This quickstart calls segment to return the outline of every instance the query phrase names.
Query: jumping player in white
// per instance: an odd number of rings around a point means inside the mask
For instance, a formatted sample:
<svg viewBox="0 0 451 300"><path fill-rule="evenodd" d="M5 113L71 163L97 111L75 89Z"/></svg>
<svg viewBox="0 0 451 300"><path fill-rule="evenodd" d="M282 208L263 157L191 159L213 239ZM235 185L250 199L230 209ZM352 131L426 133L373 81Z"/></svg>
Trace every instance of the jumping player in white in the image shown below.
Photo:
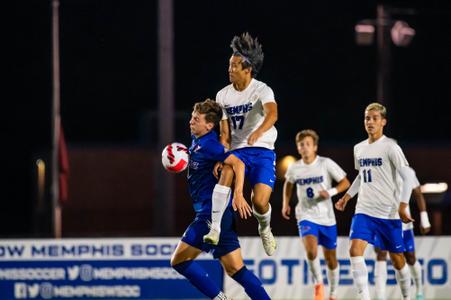
<svg viewBox="0 0 451 300"><path fill-rule="evenodd" d="M422 279L422 267L416 258L413 227L413 223L403 223L403 239L406 250L404 253L405 258L410 270L412 278L415 284L416 290L416 300L423 300L424 298ZM386 300L387 264L387 251L382 250L376 245L375 251L376 249L377 258L375 266L375 300ZM420 212L420 233L425 234L429 232L431 228L426 208L426 202L421 190L420 184L414 170L410 168L409 174L412 178L413 186L412 193ZM410 208L408 207L408 212L410 215Z"/></svg>
<svg viewBox="0 0 451 300"><path fill-rule="evenodd" d="M286 179L283 190L283 197L282 216L289 221L291 212L290 201L294 187L296 184L298 201L295 212L299 230L306 252L309 268L315 283L314 300L324 300L324 290L323 279L318 252L318 245L322 246L325 259L327 263L327 275L330 287L329 300L336 300L336 289L339 277L339 269L336 255L337 237L336 221L331 197L346 190L351 185L345 173L341 167L329 158L317 155L319 137L314 130L307 129L299 132L296 136L297 149L302 158L288 167L285 177ZM332 181L339 182L336 186L332 188Z"/></svg>
<svg viewBox="0 0 451 300"><path fill-rule="evenodd" d="M360 172L344 196L336 202L335 207L343 212L348 201L357 193L359 194L354 215L352 221L350 235L351 244L350 249L352 275L361 300L370 300L370 295L368 285L368 272L363 255L366 247L370 243L374 245L377 241L382 250L388 250L396 272L396 277L401 289L402 299L410 299L410 273L403 254L405 250L402 234L402 225L401 220L406 223L413 221L406 210L412 189L412 184L408 175L409 170L408 163L401 149L397 143L383 134L383 129L387 122L386 115L386 109L382 104L372 103L365 108L364 125L369 138L354 146L354 154L355 168ZM398 173L403 181L401 193L398 192L397 179Z"/></svg>
<svg viewBox="0 0 451 300"><path fill-rule="evenodd" d="M228 71L231 84L222 89L217 93L216 100L221 106L224 114L220 124L220 141L246 164L246 176L249 180L252 188L252 194L251 199L253 206L252 212L259 224L258 230L266 253L271 256L276 250L276 242L270 228L271 212L270 198L275 182L275 157L274 146L277 136L277 131L274 125L277 120L277 106L272 89L264 83L255 79L262 65L264 56L261 44L246 32L240 36L235 36L231 42L232 54L230 58ZM215 244L219 239L219 233L222 214L229 200L231 179L226 184L221 178L213 193L212 225L210 231L204 238L205 242ZM245 218L251 214L251 210L247 202L233 199L233 208L238 211L241 216ZM221 177L231 177L232 168L224 167L221 173ZM216 175L220 165L215 169Z"/></svg>

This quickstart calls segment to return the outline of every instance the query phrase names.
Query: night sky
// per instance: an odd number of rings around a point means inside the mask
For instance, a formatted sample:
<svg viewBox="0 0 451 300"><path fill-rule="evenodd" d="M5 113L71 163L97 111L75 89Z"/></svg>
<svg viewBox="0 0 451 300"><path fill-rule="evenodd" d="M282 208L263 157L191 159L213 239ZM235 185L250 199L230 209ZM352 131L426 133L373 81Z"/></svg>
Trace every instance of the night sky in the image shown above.
<svg viewBox="0 0 451 300"><path fill-rule="evenodd" d="M376 99L377 49L375 45L363 47L356 45L354 27L361 19L375 19L377 3L391 3L393 7L413 9L414 14L395 14L392 18L406 20L417 32L410 47L400 48L392 45L391 96L386 102L389 115L387 134L397 139L401 144L450 146L450 117L445 108L451 97L451 1L223 1L174 1L174 31L176 139L189 142L188 121L193 103L207 98L214 98L218 90L228 84L227 67L231 51L229 44L234 35L247 31L261 40L266 58L258 78L273 88L279 108L277 147L292 146L296 131L310 127L318 131L324 144L351 146L366 137L363 127L363 108ZM158 104L157 49L157 1L61 0L60 14L61 86L61 115L67 142L71 148L96 145L150 147L157 142L155 113ZM32 181L28 165L37 155L49 155L51 136L51 1L21 1L13 5L5 35L7 81L4 92L2 118L6 122L3 146L6 150L8 175L12 183L6 194L15 194L17 183ZM9 205L6 210L16 211L21 204L28 208L29 201ZM29 199L33 189L24 189L18 198Z"/></svg>

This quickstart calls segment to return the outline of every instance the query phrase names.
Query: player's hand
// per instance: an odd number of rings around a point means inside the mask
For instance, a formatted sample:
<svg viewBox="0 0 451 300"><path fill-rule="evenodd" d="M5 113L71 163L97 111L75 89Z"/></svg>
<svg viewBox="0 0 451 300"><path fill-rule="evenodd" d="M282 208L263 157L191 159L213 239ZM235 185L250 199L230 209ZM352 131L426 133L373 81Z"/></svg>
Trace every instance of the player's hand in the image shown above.
<svg viewBox="0 0 451 300"><path fill-rule="evenodd" d="M281 213L282 213L282 217L288 220L290 220L291 209L290 205L283 205Z"/></svg>
<svg viewBox="0 0 451 300"><path fill-rule="evenodd" d="M423 236L424 235L430 232L431 228L432 227L424 227L420 226L420 232Z"/></svg>
<svg viewBox="0 0 451 300"><path fill-rule="evenodd" d="M407 223L414 222L414 220L410 215L407 210L407 204L403 202L401 202L399 207L398 211L400 218L403 223Z"/></svg>
<svg viewBox="0 0 451 300"><path fill-rule="evenodd" d="M221 171L223 167L223 163L221 162L217 162L214 167L213 170L213 174L218 180L219 178L219 176Z"/></svg>
<svg viewBox="0 0 451 300"><path fill-rule="evenodd" d="M256 141L261 137L263 133L259 132L261 131L255 130L257 131L252 132L247 141L248 145L251 145L255 144Z"/></svg>
<svg viewBox="0 0 451 300"><path fill-rule="evenodd" d="M234 210L234 211L238 211L239 214L242 219L247 219L247 218L252 216L252 210L251 208L245 199L242 194L234 194L234 197L232 201L232 206Z"/></svg>
<svg viewBox="0 0 451 300"><path fill-rule="evenodd" d="M338 200L335 204L335 208L340 211L344 211L348 201L349 201L350 197L351 198L349 194L345 194L343 197Z"/></svg>
<svg viewBox="0 0 451 300"><path fill-rule="evenodd" d="M329 194L326 190L322 190L318 192L318 200L322 200L327 199L331 196Z"/></svg>

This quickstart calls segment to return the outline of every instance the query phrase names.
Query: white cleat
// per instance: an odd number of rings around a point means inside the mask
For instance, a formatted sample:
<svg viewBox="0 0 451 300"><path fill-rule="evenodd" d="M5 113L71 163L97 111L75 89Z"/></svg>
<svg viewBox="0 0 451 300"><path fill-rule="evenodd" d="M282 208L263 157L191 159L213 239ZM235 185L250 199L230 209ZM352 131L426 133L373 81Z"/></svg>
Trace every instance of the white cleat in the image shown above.
<svg viewBox="0 0 451 300"><path fill-rule="evenodd" d="M211 228L208 234L207 234L203 236L203 240L204 242L209 244L216 245L219 243L220 234L221 233L216 230Z"/></svg>
<svg viewBox="0 0 451 300"><path fill-rule="evenodd" d="M261 231L259 226L259 234L261 238L265 252L269 256L273 255L277 247L276 241L271 231L271 228L269 227Z"/></svg>

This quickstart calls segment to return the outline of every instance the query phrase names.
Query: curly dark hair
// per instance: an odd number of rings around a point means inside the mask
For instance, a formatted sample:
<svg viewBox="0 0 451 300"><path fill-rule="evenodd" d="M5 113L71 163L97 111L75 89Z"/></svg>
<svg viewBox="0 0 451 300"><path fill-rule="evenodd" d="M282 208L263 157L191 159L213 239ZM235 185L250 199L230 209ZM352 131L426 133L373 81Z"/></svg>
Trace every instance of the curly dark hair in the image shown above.
<svg viewBox="0 0 451 300"><path fill-rule="evenodd" d="M252 71L251 73L252 77L256 77L262 66L264 58L264 54L262 48L262 46L259 42L257 38L254 39L247 31L240 36L236 36L232 39L230 47L231 47L233 51L233 55L242 57L242 64L243 68L247 68L251 67Z"/></svg>

